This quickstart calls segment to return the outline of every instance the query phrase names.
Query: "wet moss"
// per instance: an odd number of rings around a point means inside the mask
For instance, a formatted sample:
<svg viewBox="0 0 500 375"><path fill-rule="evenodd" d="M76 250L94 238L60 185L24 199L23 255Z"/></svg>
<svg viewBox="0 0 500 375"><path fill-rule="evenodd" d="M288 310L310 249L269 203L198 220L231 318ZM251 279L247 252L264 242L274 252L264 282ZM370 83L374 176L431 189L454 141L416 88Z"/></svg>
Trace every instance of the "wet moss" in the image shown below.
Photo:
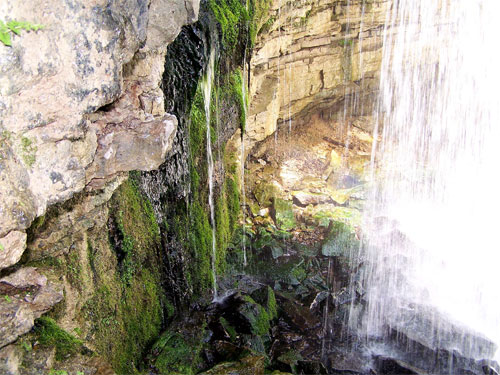
<svg viewBox="0 0 500 375"><path fill-rule="evenodd" d="M250 19L250 16L245 5L239 0L209 0L209 6L221 28L223 45L225 49L230 51L234 49L241 38L242 31L243 31Z"/></svg>
<svg viewBox="0 0 500 375"><path fill-rule="evenodd" d="M203 329L200 329L200 334L194 337L184 336L176 332L166 331L155 344L153 347L153 353L159 353L154 362L154 365L160 374L176 374L191 375L197 373L199 364L202 362L201 353L203 347L202 336Z"/></svg>

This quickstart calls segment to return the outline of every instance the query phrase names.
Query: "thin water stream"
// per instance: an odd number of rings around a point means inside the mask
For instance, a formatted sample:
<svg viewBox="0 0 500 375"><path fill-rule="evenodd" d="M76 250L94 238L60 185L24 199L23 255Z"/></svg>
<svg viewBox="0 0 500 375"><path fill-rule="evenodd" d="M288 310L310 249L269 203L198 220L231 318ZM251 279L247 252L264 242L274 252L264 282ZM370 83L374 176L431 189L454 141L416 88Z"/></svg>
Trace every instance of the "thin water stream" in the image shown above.
<svg viewBox="0 0 500 375"><path fill-rule="evenodd" d="M407 311L424 314L429 308L450 322L455 322L500 344L500 247L496 238L500 200L498 190L498 143L500 139L500 112L497 33L500 4L497 0L468 1L400 0L388 11L384 37L384 50L377 124L374 139L380 135L380 142L374 145L372 164L374 176L371 204L365 217L365 227L367 257L366 278L368 305L363 329L366 335L382 335L386 326L397 325ZM474 357L482 357L481 349L472 335L464 334L451 348ZM437 342L443 339L441 320L431 316Z"/></svg>
<svg viewBox="0 0 500 375"><path fill-rule="evenodd" d="M213 193L214 187L214 166L212 149L211 130L211 97L214 71L215 67L215 58L216 48L212 45L211 47L209 60L205 74L201 82L204 101L204 105L206 120L207 157L208 171L209 193L209 198L210 216L212 228L212 260L211 260L213 284L213 301L217 300L218 296L217 286L216 257L216 235L215 210Z"/></svg>

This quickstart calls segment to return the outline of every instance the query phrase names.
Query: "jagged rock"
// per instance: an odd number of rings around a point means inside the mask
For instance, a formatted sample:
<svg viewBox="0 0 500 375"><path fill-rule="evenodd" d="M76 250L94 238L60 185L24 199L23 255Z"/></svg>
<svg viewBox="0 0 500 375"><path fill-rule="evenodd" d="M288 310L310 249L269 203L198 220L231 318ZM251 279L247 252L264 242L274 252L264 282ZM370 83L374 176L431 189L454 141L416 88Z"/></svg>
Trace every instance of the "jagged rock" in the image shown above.
<svg viewBox="0 0 500 375"><path fill-rule="evenodd" d="M279 305L281 309L283 317L291 324L295 327L300 331L305 333L310 330L314 330L315 328L319 327L320 323L318 317L311 313L311 312L308 308L301 305L297 302L286 298L280 294L277 294L277 298L279 301Z"/></svg>
<svg viewBox="0 0 500 375"><path fill-rule="evenodd" d="M25 232L13 230L4 237L0 239L0 269L8 267L18 262L20 259L25 249L26 245L26 239L27 237Z"/></svg>
<svg viewBox="0 0 500 375"><path fill-rule="evenodd" d="M94 163L87 169L88 179L104 180L119 173L134 170L149 171L158 168L165 158L166 153L171 147L177 126L177 119L171 115L165 115L159 118L144 122L137 119L128 119L124 123L108 125L104 124L99 137L99 144Z"/></svg>
<svg viewBox="0 0 500 375"><path fill-rule="evenodd" d="M63 295L62 286L47 281L47 278L37 272L35 268L30 267L20 269L13 274L1 279L0 280L0 289L6 296L0 300L0 348L15 341L17 337L29 331L34 326L34 320L46 312L63 299Z"/></svg>

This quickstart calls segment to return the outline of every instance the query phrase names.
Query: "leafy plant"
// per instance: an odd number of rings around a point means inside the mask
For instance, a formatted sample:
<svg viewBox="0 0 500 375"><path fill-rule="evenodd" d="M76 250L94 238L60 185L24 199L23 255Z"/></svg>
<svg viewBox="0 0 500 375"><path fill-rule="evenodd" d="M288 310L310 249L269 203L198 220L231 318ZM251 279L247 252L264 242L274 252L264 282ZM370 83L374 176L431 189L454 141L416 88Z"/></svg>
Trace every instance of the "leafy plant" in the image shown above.
<svg viewBox="0 0 500 375"><path fill-rule="evenodd" d="M12 46L11 36L11 32L19 36L21 34L21 30L32 31L37 31L43 28L43 25L35 24L29 23L31 22L12 20L6 23L0 19L0 41L6 46Z"/></svg>
<svg viewBox="0 0 500 375"><path fill-rule="evenodd" d="M9 303L12 302L12 298L11 300L10 296L6 295L4 295L4 299L7 300L5 301Z"/></svg>

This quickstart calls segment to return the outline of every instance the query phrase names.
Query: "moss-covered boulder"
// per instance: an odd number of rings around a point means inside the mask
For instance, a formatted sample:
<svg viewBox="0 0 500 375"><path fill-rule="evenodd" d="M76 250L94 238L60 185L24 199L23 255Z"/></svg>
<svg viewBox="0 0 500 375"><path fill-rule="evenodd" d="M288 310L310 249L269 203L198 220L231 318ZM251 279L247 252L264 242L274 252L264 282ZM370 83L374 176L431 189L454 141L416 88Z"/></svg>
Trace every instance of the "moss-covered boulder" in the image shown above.
<svg viewBox="0 0 500 375"><path fill-rule="evenodd" d="M323 243L321 251L324 256L337 257L349 257L353 250L358 250L359 246L359 242L357 239L355 234L349 226L341 222L332 222L330 228L330 232L324 243Z"/></svg>
<svg viewBox="0 0 500 375"><path fill-rule="evenodd" d="M280 198L275 198L273 201L273 218L278 228L284 230L290 230L296 227L296 222L293 210L293 205L291 201L287 201Z"/></svg>

